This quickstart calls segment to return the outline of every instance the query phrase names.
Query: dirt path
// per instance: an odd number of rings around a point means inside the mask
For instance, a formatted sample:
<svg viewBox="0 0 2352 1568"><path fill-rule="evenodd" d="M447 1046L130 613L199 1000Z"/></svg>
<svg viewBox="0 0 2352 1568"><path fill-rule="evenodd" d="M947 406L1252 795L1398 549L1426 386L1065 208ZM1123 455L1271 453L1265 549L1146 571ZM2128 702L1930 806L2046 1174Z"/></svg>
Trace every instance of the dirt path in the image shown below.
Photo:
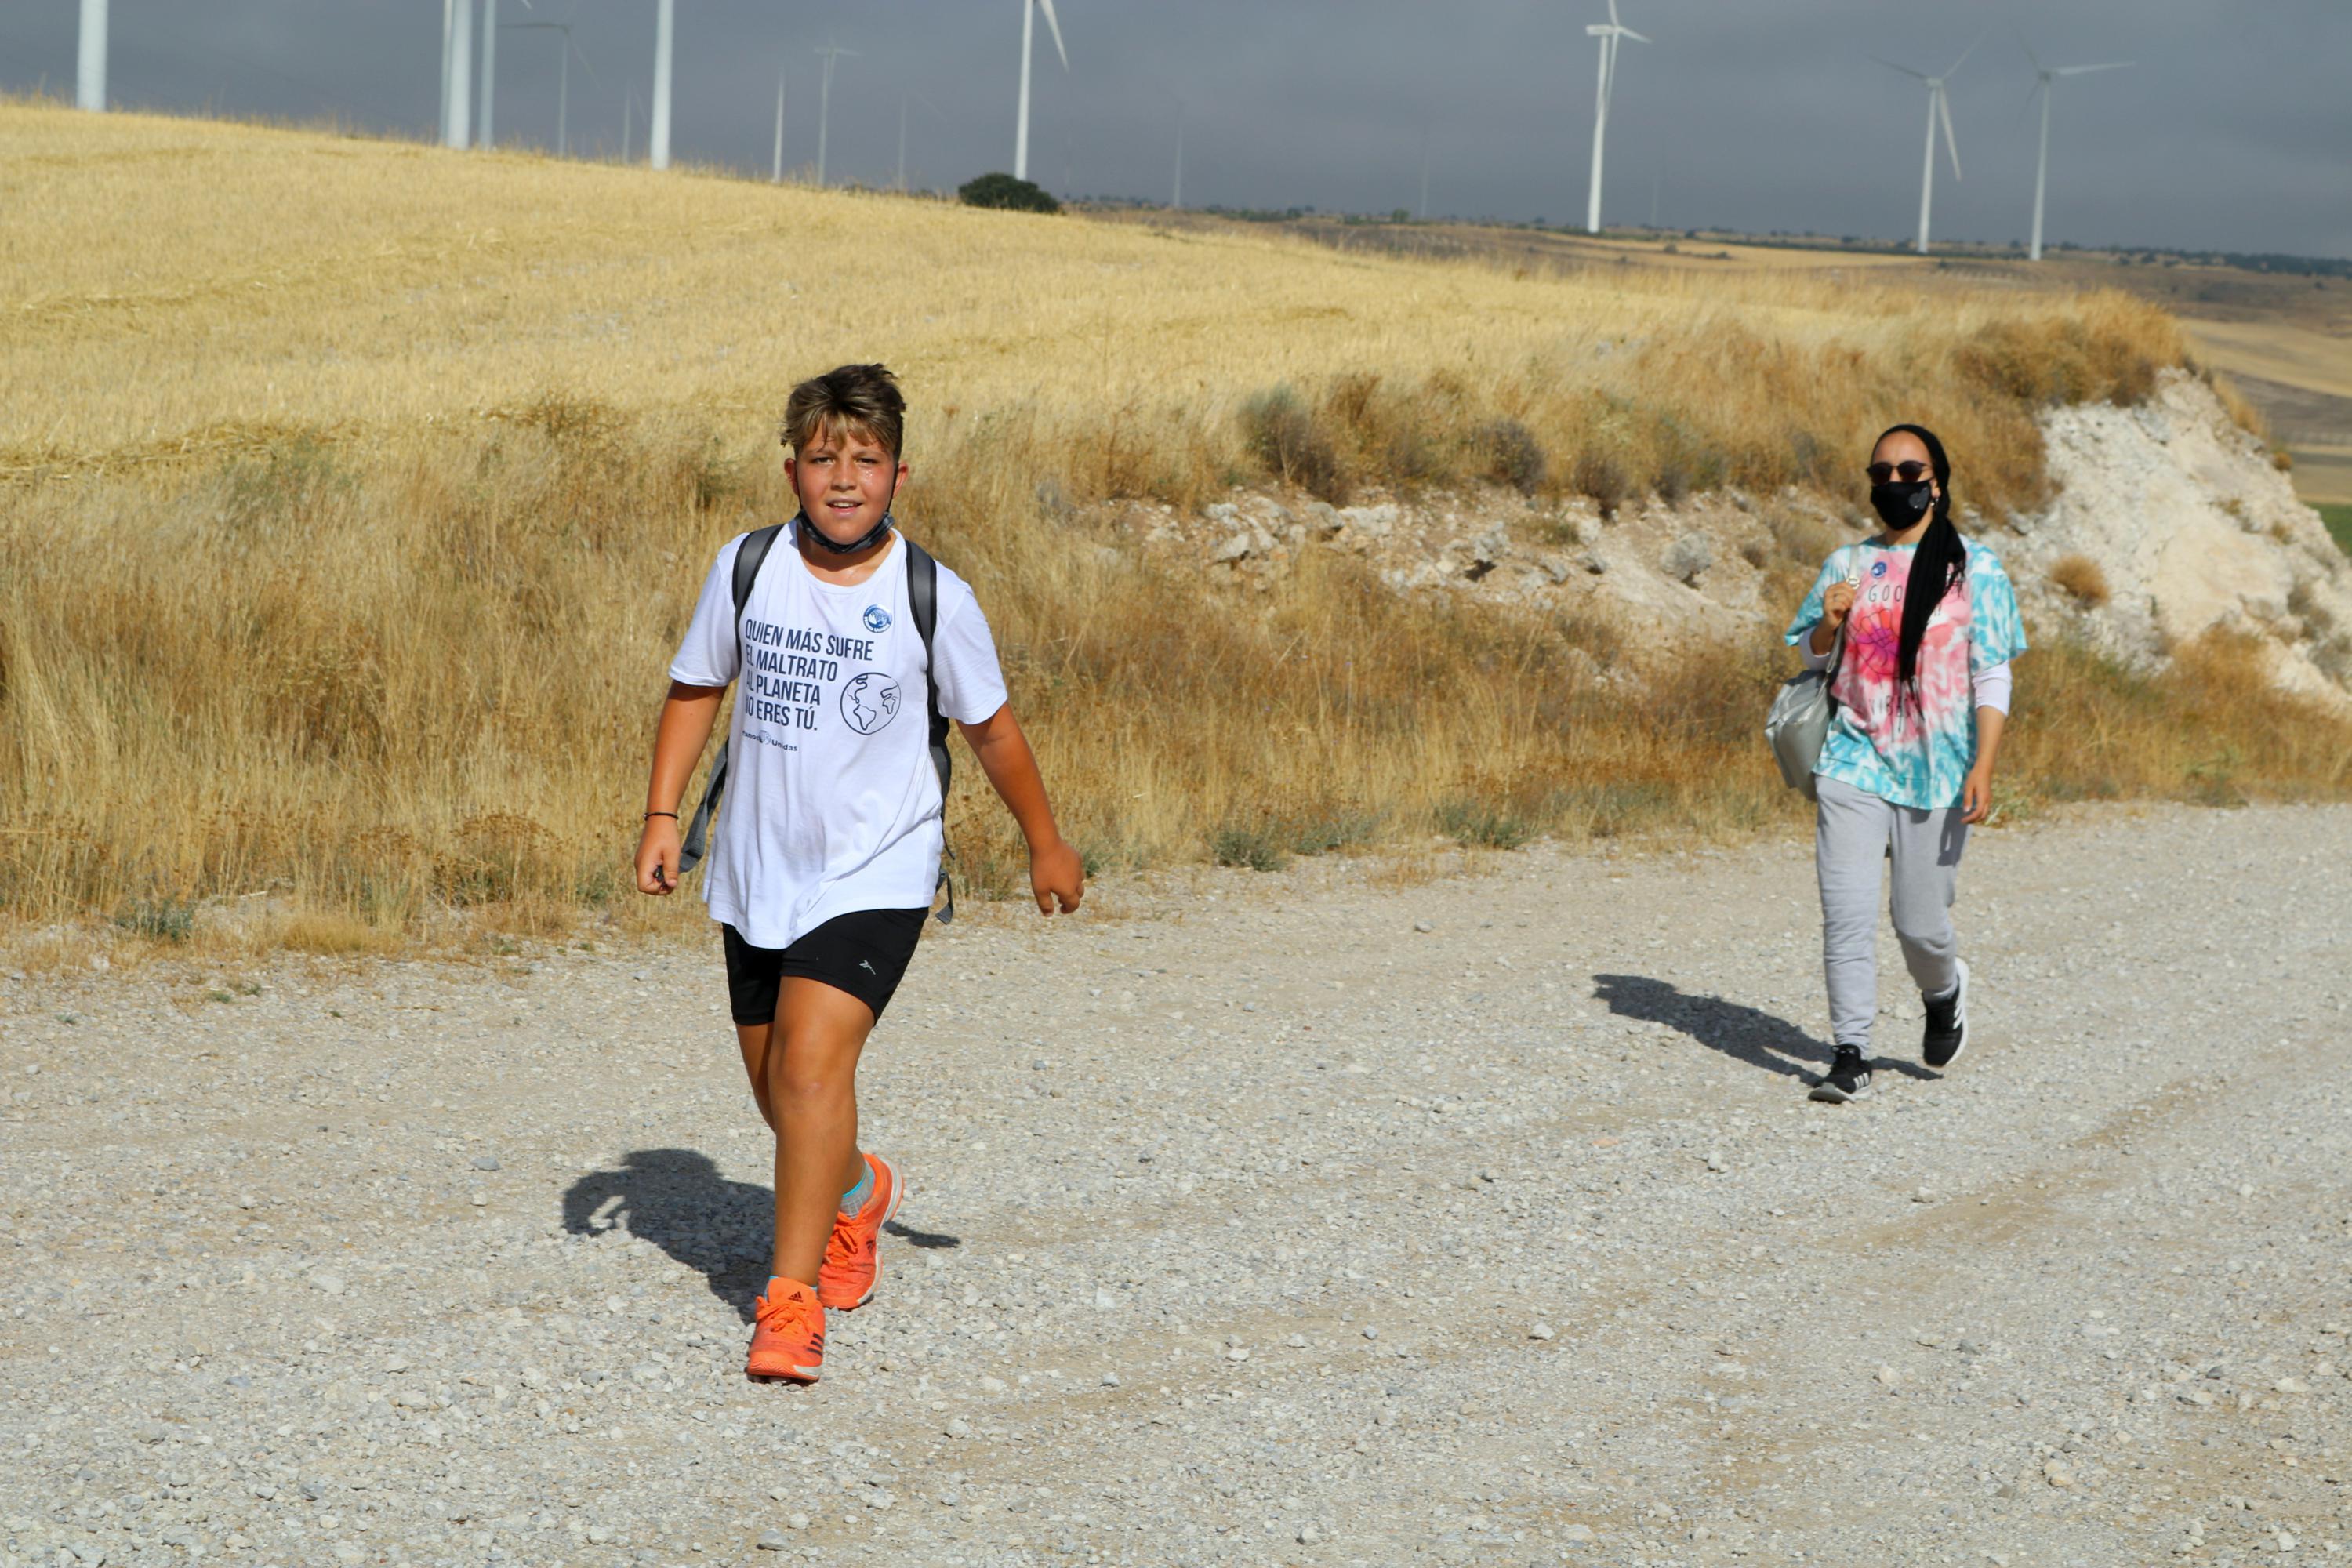
<svg viewBox="0 0 2352 1568"><path fill-rule="evenodd" d="M391 963L337 972L289 962L226 1003L189 975L6 984L0 1011L0 1563L2116 1563L2296 1561L2343 1541L2352 1128L2341 1071L2352 1002L2352 808L2110 811L1978 838L1963 881L1962 940L1978 970L1979 1041L1946 1079L1916 1068L1916 1005L1889 978L1878 1098L1847 1109L1808 1104L1800 1076L1822 1061L1817 918L1802 846L1679 857L1529 851L1416 888L1342 863L1113 894L1110 913L1055 926L990 917L929 941L868 1059L868 1134L906 1163L913 1189L876 1304L835 1322L825 1384L801 1394L741 1380L742 1323L764 1251L767 1155L728 1042L715 950L549 953L509 970Z"/></svg>

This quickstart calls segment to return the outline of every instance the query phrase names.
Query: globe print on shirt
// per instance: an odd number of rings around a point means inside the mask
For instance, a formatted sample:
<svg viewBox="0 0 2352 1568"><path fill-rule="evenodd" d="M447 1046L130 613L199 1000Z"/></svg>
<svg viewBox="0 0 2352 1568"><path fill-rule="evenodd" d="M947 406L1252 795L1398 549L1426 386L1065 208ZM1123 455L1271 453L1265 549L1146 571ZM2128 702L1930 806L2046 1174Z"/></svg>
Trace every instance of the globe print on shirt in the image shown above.
<svg viewBox="0 0 2352 1568"><path fill-rule="evenodd" d="M870 735L883 728L897 715L901 699L898 683L879 671L866 671L853 677L842 689L841 707L845 720L857 733Z"/></svg>

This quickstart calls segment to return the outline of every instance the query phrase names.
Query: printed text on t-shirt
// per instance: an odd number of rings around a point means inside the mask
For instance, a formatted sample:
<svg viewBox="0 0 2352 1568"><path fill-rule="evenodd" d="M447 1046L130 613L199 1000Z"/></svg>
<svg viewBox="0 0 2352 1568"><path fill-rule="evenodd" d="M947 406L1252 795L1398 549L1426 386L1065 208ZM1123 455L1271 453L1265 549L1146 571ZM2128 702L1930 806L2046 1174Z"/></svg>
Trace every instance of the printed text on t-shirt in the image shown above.
<svg viewBox="0 0 2352 1568"><path fill-rule="evenodd" d="M748 619L740 626L745 647L741 681L747 721L802 730L814 731L824 699L824 687L842 679L842 660L873 661L874 639L849 637L813 628L794 627Z"/></svg>

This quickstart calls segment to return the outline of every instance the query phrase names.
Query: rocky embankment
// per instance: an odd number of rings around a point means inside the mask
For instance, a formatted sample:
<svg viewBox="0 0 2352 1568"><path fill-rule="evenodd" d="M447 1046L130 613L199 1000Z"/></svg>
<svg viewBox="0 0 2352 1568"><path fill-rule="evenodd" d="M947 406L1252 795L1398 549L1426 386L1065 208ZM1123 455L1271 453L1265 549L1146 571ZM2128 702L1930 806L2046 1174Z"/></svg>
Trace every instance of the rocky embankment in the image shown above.
<svg viewBox="0 0 2352 1568"><path fill-rule="evenodd" d="M2007 559L2034 631L2079 635L2137 666L2160 665L2173 648L2217 629L2258 637L2282 687L2352 707L2352 565L2256 438L2234 424L2210 385L2176 371L2144 405L2053 408L2042 422L2055 496L2038 512L1963 521ZM1360 556L1399 591L1447 591L1604 620L1676 639L1729 638L1780 626L1790 608L1767 589L1776 570L1794 556L1808 559L1871 525L1856 497L1832 500L1791 489L1763 497L1727 488L1669 504L1651 498L1605 510L1585 497L1530 500L1507 490L1479 489L1336 506L1309 499L1243 490L1193 516L1150 503L1117 503L1116 523L1147 548L1182 552L1247 586L1268 587L1315 550Z"/></svg>

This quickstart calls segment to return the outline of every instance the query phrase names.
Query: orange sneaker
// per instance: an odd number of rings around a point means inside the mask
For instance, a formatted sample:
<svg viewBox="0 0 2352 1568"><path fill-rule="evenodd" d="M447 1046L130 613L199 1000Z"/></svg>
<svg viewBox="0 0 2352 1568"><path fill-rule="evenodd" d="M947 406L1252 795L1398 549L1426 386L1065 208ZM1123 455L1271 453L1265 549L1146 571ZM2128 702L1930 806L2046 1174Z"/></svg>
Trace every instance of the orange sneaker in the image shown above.
<svg viewBox="0 0 2352 1568"><path fill-rule="evenodd" d="M774 1294L757 1299L754 1331L747 1360L746 1374L756 1377L780 1377L804 1384L816 1382L821 1375L825 1336L825 1316L815 1293L800 1282L772 1278L769 1284Z"/></svg>
<svg viewBox="0 0 2352 1568"><path fill-rule="evenodd" d="M875 1153L863 1154L871 1173L874 1186L866 1203L856 1215L837 1215L818 1279L817 1298L827 1309L851 1310L866 1303L877 1290L879 1270L878 1238L883 1226L896 1215L905 1189L893 1165Z"/></svg>

